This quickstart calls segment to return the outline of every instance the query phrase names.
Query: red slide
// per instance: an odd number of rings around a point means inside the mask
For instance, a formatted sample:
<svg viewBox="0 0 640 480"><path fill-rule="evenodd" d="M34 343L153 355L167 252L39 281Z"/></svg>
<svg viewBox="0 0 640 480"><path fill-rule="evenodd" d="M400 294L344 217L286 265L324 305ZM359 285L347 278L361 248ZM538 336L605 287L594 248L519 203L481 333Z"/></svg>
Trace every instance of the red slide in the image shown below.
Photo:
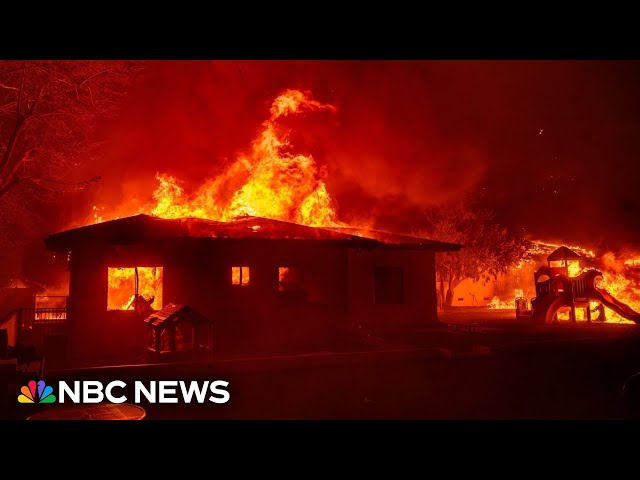
<svg viewBox="0 0 640 480"><path fill-rule="evenodd" d="M555 316L558 310L563 307L571 305L567 295L554 296L550 295L532 302L533 312L532 318L539 322L550 323L554 322Z"/></svg>
<svg viewBox="0 0 640 480"><path fill-rule="evenodd" d="M606 290L594 287L589 297L599 301L612 310L624 318L633 321L638 324L640 324L640 314L631 308L626 304L619 301L609 294Z"/></svg>
<svg viewBox="0 0 640 480"><path fill-rule="evenodd" d="M609 308L624 318L640 324L640 314L624 303L617 300L609 293L605 289L596 287L598 280L602 278L602 273L597 270L589 270L582 273L580 277L584 277L587 288L587 292L589 299L600 301L605 306Z"/></svg>

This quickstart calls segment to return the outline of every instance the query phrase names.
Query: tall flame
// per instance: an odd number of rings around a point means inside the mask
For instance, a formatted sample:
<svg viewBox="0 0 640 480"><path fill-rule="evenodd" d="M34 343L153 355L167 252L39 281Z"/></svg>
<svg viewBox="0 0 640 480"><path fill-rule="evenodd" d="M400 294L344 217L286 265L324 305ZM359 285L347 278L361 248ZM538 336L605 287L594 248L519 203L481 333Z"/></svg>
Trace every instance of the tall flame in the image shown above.
<svg viewBox="0 0 640 480"><path fill-rule="evenodd" d="M640 273L632 267L639 263L637 257L633 257L625 259L621 259L611 252L607 252L601 258L603 278L598 286L607 290L608 293L618 300L626 304L634 310L640 313ZM613 311L607 310L607 321L626 323L632 323L626 320Z"/></svg>
<svg viewBox="0 0 640 480"><path fill-rule="evenodd" d="M240 156L217 177L206 180L193 195L187 195L176 178L162 174L157 175L159 184L153 194L155 204L148 213L164 218L196 217L222 221L229 221L239 216L248 215L288 221L310 226L337 226L333 203L322 178L324 172L320 169L311 155L293 154L288 132L278 124L282 117L323 110L334 112L336 107L313 100L309 94L298 90L286 90L275 98L270 109L270 116L262 125L262 130L252 144L248 154Z"/></svg>

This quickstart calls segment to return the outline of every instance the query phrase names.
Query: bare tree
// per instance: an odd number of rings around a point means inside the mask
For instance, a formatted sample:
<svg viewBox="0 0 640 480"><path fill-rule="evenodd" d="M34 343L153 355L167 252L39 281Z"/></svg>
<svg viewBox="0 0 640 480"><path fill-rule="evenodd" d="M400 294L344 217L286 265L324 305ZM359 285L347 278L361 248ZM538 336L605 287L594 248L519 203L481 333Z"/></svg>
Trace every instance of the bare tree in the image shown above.
<svg viewBox="0 0 640 480"><path fill-rule="evenodd" d="M463 201L436 207L425 213L430 226L428 236L437 240L463 244L464 248L459 252L438 254L436 267L440 283L440 292L447 305L451 305L455 289L460 282L466 278L490 280L507 271L507 269L526 257L529 243L522 235L513 232L495 222L492 213Z"/></svg>
<svg viewBox="0 0 640 480"><path fill-rule="evenodd" d="M122 99L136 74L142 67L142 62L120 61L0 61L0 248L12 248L18 242L29 237L29 233L43 204L63 193L85 188L97 182L99 178L78 178L78 166L91 159L99 140L95 135L97 122L116 115Z"/></svg>
<svg viewBox="0 0 640 480"><path fill-rule="evenodd" d="M85 181L69 182L64 180L65 167L73 167L92 144L91 136L97 120L115 114L121 98L139 64L125 61L1 61L0 69L0 199L19 183L28 183L43 189L58 190L74 186L85 187Z"/></svg>

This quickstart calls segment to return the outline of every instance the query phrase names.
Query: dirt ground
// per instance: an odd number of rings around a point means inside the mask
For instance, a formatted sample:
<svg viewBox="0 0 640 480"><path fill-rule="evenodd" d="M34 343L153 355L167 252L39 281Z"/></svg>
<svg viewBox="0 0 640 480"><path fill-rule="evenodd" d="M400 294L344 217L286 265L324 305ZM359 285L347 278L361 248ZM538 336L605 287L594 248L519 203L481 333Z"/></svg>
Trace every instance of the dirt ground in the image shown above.
<svg viewBox="0 0 640 480"><path fill-rule="evenodd" d="M148 419L620 419L635 415L640 406L623 401L622 386L627 378L640 370L640 338L636 325L582 324L535 325L516 321L512 311L489 311L474 307L444 312L441 316L442 327L400 328L376 332L380 349L359 354L320 353L292 358L221 363L202 367L199 372L170 368L125 367L69 372L63 375L65 379L135 380L169 378L180 380L184 378L223 379L229 381L230 401L226 404L144 405ZM22 419L32 413L22 409L15 414ZM465 327L477 323L471 331Z"/></svg>

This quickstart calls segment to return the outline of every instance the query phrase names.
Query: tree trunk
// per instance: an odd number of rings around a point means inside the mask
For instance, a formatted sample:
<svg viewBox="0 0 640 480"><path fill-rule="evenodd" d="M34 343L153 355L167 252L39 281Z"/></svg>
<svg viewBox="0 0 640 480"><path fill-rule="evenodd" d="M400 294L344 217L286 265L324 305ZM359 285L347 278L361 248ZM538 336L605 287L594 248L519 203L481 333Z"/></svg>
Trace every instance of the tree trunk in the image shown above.
<svg viewBox="0 0 640 480"><path fill-rule="evenodd" d="M447 306L451 306L453 302L453 294L454 294L452 286L452 279L451 275L449 275L448 282L448 289L446 295L446 304Z"/></svg>

